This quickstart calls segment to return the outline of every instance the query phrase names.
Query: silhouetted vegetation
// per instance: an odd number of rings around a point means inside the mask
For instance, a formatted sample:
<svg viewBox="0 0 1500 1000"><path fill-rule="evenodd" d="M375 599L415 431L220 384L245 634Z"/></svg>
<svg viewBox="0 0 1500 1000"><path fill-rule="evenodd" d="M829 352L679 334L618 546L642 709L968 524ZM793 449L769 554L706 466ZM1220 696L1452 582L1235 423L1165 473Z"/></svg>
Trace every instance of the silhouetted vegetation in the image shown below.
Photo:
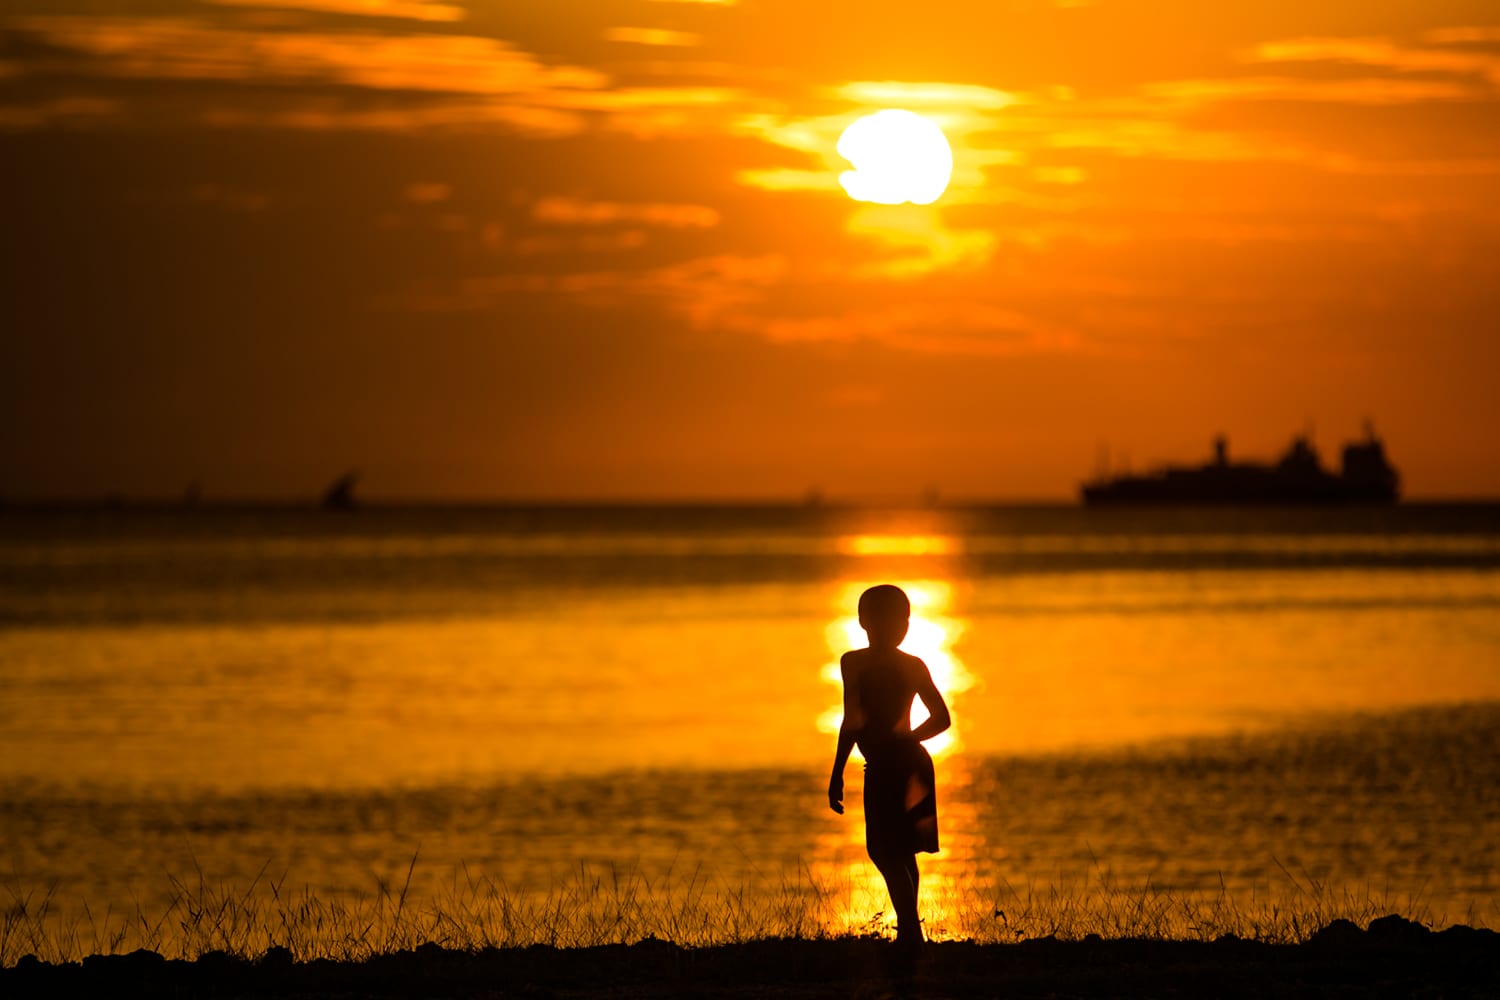
<svg viewBox="0 0 1500 1000"><path fill-rule="evenodd" d="M545 893L521 893L492 878L455 870L444 892L417 903L409 894L415 855L402 885L379 884L372 892L322 896L263 874L248 885L214 882L199 872L193 882L173 879L171 902L162 910L83 909L82 916L63 917L52 892L30 891L12 883L0 928L0 965L13 966L26 954L51 963L76 962L90 955L120 955L143 949L184 960L218 952L247 960L281 947L297 960L361 961L430 943L466 951L531 947L586 948L656 939L691 949L772 939L823 940L881 936L888 931L887 902L880 893L816 880L805 869L789 874L773 893L726 885L698 870L652 880L637 871L583 867ZM929 939L993 944L1034 940L1135 939L1208 942L1226 936L1269 944L1300 944L1340 920L1362 925L1393 912L1422 927L1439 928L1455 922L1484 927L1494 914L1436 914L1423 900L1338 889L1289 873L1286 891L1266 897L1178 893L1153 887L1126 888L1101 871L1078 884L1012 886L934 893L926 919Z"/></svg>

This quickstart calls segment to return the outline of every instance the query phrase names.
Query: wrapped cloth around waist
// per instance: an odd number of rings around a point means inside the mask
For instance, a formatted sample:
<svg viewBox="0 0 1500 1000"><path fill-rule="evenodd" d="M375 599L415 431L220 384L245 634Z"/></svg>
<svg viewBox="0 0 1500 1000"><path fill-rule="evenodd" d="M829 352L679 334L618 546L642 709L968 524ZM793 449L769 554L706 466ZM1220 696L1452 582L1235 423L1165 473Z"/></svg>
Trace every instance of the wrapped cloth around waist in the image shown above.
<svg viewBox="0 0 1500 1000"><path fill-rule="evenodd" d="M935 852L939 850L934 767L930 755L918 741L908 739L860 743L861 753L866 757L864 799L867 845L873 858L879 859L895 855L907 855L919 852Z"/></svg>
<svg viewBox="0 0 1500 1000"><path fill-rule="evenodd" d="M867 770L872 767L905 767L920 766L925 760L927 768L931 768L931 758L924 746L916 740L908 737L886 737L878 739L861 738L857 741L857 745L865 761Z"/></svg>

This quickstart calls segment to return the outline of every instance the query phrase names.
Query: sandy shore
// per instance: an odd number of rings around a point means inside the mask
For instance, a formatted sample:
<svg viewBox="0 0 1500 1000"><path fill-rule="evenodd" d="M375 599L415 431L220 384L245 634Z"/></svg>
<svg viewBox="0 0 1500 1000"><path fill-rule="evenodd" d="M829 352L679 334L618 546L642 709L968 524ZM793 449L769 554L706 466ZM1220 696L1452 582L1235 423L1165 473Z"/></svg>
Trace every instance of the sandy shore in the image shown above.
<svg viewBox="0 0 1500 1000"><path fill-rule="evenodd" d="M73 995L97 996L498 997L689 997L706 996L794 998L915 996L932 997L1416 996L1489 997L1500 995L1500 934L1460 926L1434 932L1398 917L1385 917L1363 930L1345 921L1334 922L1302 945L1273 945L1228 938L1205 943L1089 939L1065 942L1049 938L999 946L952 942L930 944L914 975L887 969L888 946L871 939L761 941L703 949L686 949L661 941L583 949L534 948L465 952L429 945L360 962L296 961L280 947L253 961L215 953L191 962L165 959L151 952L86 958L82 963L51 965L28 957L0 973L0 994L10 997Z"/></svg>

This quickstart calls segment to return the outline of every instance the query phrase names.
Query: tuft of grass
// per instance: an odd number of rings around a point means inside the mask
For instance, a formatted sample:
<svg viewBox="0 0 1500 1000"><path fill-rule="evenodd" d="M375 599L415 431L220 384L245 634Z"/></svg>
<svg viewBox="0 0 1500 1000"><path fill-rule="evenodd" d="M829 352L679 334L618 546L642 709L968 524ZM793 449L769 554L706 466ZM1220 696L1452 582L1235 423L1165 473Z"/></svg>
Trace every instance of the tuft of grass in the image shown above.
<svg viewBox="0 0 1500 1000"><path fill-rule="evenodd" d="M27 953L54 963L145 948L170 957L192 958L216 950L252 959L279 945L301 960L317 958L356 961L432 942L455 950L535 946L582 947L660 939L691 948L772 938L821 939L889 934L892 922L882 888L847 871L830 881L802 864L770 885L724 884L700 867L653 877L636 868L582 865L544 892L520 892L496 878L457 868L440 888L420 897L412 891L419 853L414 851L399 888L377 877L374 891L326 894L288 888L285 875L268 878L269 862L244 886L210 880L196 864L190 878L170 876L171 896L161 912L107 908L99 915L85 903L64 916L53 884L44 890L26 889L14 878L6 886L10 898L0 919L0 966L11 966ZM1226 935L1271 943L1298 943L1339 917L1361 925L1391 912L1435 928L1445 921L1424 899L1330 886L1282 867L1286 884L1260 893L1234 894L1221 882L1217 893L1177 893L1150 884L1127 886L1097 868L1077 883L924 886L922 905L929 938L1000 943L1047 937L1078 940L1086 936L1205 941ZM1485 927L1493 914L1469 909L1461 922Z"/></svg>
<svg viewBox="0 0 1500 1000"><path fill-rule="evenodd" d="M937 932L948 937L986 942L1017 941L1048 936L1076 940L1092 934L1111 939L1212 940L1226 935L1273 944L1300 944L1337 918L1364 926L1377 917L1395 913L1431 928L1447 926L1446 918L1420 896L1397 897L1371 888L1331 887L1307 876L1297 876L1281 867L1288 881L1284 887L1239 893L1231 892L1221 879L1217 892L1182 893L1160 888L1149 881L1139 886L1121 886L1108 871L1095 871L1078 883L1015 886L1005 882L991 891L985 906L976 906L971 894L965 892L942 908L952 919ZM1472 926L1487 926L1486 920L1471 907L1461 919Z"/></svg>

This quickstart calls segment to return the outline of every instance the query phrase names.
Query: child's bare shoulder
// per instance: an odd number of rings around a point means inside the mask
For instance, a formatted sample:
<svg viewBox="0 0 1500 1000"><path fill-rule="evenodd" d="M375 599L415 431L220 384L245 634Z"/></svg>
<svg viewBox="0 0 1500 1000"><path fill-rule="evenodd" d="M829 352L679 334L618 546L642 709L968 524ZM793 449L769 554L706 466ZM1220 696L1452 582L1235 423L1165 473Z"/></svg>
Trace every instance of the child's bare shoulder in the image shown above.
<svg viewBox="0 0 1500 1000"><path fill-rule="evenodd" d="M870 650L866 648L852 649L843 654L840 661L841 670L845 677L858 673L868 662Z"/></svg>
<svg viewBox="0 0 1500 1000"><path fill-rule="evenodd" d="M921 658L903 651L898 651L900 662L906 671L920 676L927 673L928 669L926 663Z"/></svg>
<svg viewBox="0 0 1500 1000"><path fill-rule="evenodd" d="M893 665L903 673L925 674L927 670L925 662L920 658L900 650L889 651L867 648L851 649L842 655L840 661L841 671L845 677L857 674L878 664L883 664L887 670Z"/></svg>

